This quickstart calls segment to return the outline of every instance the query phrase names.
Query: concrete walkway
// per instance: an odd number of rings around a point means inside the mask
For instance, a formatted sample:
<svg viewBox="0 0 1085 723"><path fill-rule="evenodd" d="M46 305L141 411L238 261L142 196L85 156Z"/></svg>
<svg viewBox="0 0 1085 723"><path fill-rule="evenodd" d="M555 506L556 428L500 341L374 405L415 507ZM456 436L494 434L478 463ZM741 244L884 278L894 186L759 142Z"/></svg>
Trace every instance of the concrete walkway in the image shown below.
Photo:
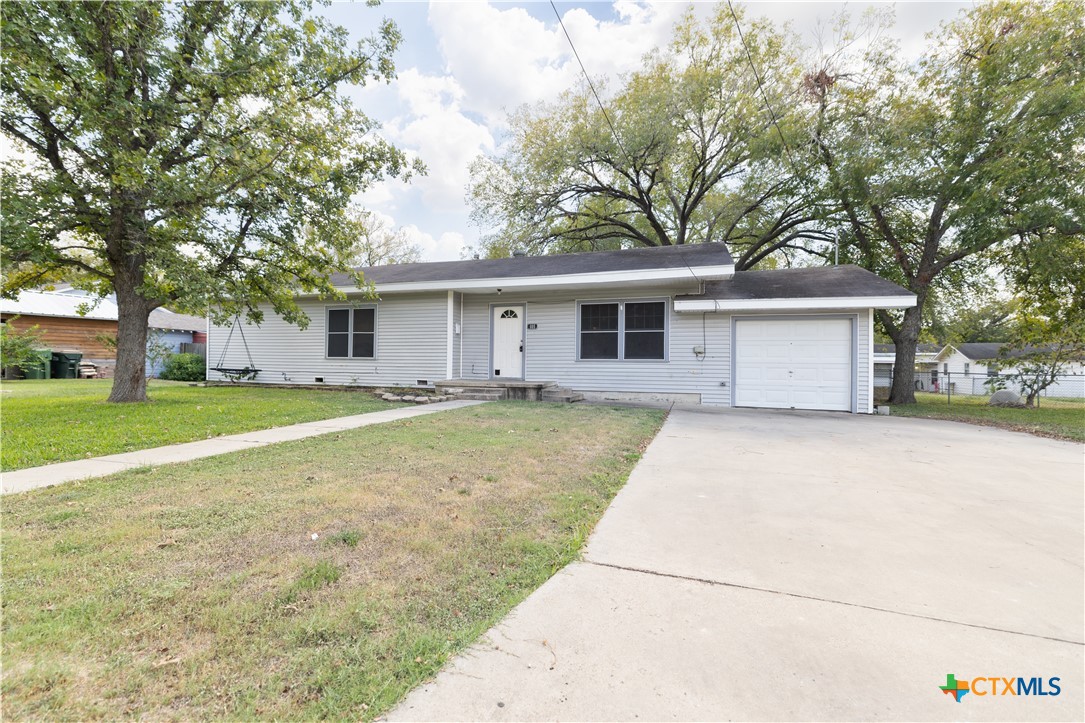
<svg viewBox="0 0 1085 723"><path fill-rule="evenodd" d="M13 471L0 475L0 488L3 494L19 492L75 480L104 476L128 469L183 462L281 442L295 440L440 412L485 403L476 401L456 400L310 422L137 451Z"/></svg>
<svg viewBox="0 0 1085 723"><path fill-rule="evenodd" d="M396 720L1085 720L1085 493L1081 445L959 423L890 417L744 410L715 413L675 410L592 535L583 559L558 573L432 681L416 689L388 717ZM1043 677L1046 696L991 694L988 680L958 703L941 691L948 673L967 681L980 678ZM1051 677L1062 690L1052 697Z"/></svg>

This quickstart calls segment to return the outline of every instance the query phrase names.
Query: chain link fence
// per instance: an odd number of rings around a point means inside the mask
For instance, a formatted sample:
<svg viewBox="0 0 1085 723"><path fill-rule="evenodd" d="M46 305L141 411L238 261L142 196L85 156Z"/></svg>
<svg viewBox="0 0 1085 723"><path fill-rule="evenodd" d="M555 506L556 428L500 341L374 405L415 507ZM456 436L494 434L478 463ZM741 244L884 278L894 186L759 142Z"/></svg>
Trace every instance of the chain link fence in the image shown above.
<svg viewBox="0 0 1085 723"><path fill-rule="evenodd" d="M915 391L935 393L951 396L955 395L968 396L990 396L996 388L1005 388L1024 396L1023 390L1015 381L1005 376L982 374L971 374L932 370L928 371L915 371L914 376ZM1058 375L1055 382L1040 393L1040 398L1063 399L1079 401L1085 400L1085 375L1075 374ZM887 366L875 369L875 385L876 393L886 396L892 384L893 374L893 366Z"/></svg>

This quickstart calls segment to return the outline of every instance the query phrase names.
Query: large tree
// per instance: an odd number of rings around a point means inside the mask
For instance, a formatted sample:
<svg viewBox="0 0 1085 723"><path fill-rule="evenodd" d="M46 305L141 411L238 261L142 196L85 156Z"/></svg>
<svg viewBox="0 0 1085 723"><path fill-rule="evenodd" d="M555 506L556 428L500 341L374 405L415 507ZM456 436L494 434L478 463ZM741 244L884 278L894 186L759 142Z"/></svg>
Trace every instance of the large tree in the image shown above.
<svg viewBox="0 0 1085 723"><path fill-rule="evenodd" d="M676 26L671 46L646 55L640 69L622 80L615 92L585 82L564 94L558 101L520 109L510 116L511 137L500 154L475 162L469 194L476 223L492 231L483 241L490 254L503 255L517 245L532 253L724 241L736 250L736 268L749 268L779 252L819 243L823 247L834 238L816 223L816 200L803 180L804 157L789 150L798 137L796 61L790 54L794 39L763 20L750 21L721 2L712 18L699 22L691 12Z"/></svg>
<svg viewBox="0 0 1085 723"><path fill-rule="evenodd" d="M20 153L4 169L3 240L5 294L74 272L83 286L116 296L119 309L117 367L110 401L145 401L144 360L149 312L167 303L202 315L211 306L220 320L240 312L257 321L261 302L302 326L308 320L293 299L297 292L335 294L327 274L348 267L353 241L344 212L350 197L378 178L410 171L401 152L373 135L374 123L344 96L342 86L393 77L392 55L401 38L394 24L385 20L372 37L352 45L345 30L314 14L308 0L268 2L8 2L0 5L3 58L1 127Z"/></svg>
<svg viewBox="0 0 1085 723"><path fill-rule="evenodd" d="M1033 247L1081 243L1085 214L1085 15L1076 1L1049 2L995 2L978 4L931 39L929 51L918 64L904 65L894 47L884 42L873 44L858 63L839 62L839 56L807 76L806 88L815 109L811 122L814 149L821 162L823 186L838 208L830 219L845 228L845 256L905 286L917 295L918 305L900 314L880 310L877 317L897 346L891 403L914 403L914 355L925 307L938 284L952 283L1005 259L1021 259Z"/></svg>

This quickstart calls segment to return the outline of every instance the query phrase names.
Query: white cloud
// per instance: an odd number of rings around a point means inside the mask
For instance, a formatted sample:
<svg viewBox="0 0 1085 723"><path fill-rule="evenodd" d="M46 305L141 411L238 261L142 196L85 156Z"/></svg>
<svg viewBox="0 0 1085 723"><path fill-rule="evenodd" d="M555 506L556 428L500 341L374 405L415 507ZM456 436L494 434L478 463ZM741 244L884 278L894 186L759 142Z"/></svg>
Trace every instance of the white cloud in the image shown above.
<svg viewBox="0 0 1085 723"><path fill-rule="evenodd" d="M464 90L453 76L426 75L413 68L402 72L394 85L407 113L385 125L385 132L391 140L418 156L428 166L428 174L415 179L411 186L421 192L426 204L437 210L462 209L470 162L479 154L494 151L494 139L489 129L466 115L461 107Z"/></svg>
<svg viewBox="0 0 1085 723"><path fill-rule="evenodd" d="M446 72L457 80L464 92L463 107L484 117L489 126L503 126L507 113L526 103L555 99L562 91L576 84L583 74L557 21L543 22L519 7L503 8L484 3L430 3L429 19L444 60ZM599 21L583 8L573 8L562 14L563 21L591 77L615 75L635 69L644 54L668 39L674 23L686 8L680 3L646 3L623 0L615 5L618 21Z"/></svg>
<svg viewBox="0 0 1085 723"><path fill-rule="evenodd" d="M445 261L461 259L467 246L467 241L462 233L449 231L443 233L436 237L429 233L423 231L413 224L403 226L403 230L412 243L420 248L423 261Z"/></svg>

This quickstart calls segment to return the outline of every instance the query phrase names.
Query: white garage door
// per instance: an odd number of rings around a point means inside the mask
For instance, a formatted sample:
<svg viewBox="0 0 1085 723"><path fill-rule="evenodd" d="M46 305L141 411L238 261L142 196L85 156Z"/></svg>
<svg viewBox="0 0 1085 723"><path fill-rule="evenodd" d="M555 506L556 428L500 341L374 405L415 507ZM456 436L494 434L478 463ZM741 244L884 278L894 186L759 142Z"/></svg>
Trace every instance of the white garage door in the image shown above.
<svg viewBox="0 0 1085 723"><path fill-rule="evenodd" d="M802 319L736 319L734 345L735 367L734 402L736 406L852 411L852 320L845 318L812 318Z"/></svg>

